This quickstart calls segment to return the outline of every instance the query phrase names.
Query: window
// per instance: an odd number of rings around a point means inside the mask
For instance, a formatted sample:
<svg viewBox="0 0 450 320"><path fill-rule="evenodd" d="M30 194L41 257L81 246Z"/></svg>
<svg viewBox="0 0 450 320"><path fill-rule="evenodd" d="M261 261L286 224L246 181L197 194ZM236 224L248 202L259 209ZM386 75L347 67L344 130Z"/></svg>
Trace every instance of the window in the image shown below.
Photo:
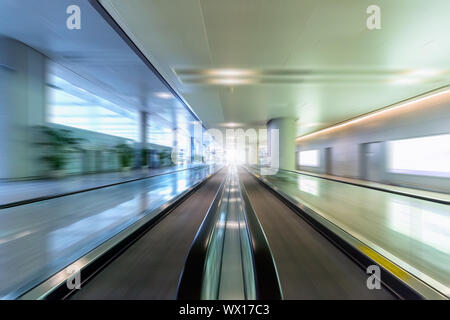
<svg viewBox="0 0 450 320"><path fill-rule="evenodd" d="M149 129L148 142L154 144L163 146L172 147L173 143L174 135L173 130L167 127L160 125L156 122L151 121L151 124Z"/></svg>
<svg viewBox="0 0 450 320"><path fill-rule="evenodd" d="M388 167L389 171L396 173L424 175L443 176L450 177L450 133L444 135L440 135L418 138L399 140L388 142Z"/></svg>
<svg viewBox="0 0 450 320"><path fill-rule="evenodd" d="M190 159L191 153L191 140L189 132L179 127L176 131L176 139L177 143L178 159L181 161L186 161Z"/></svg>
<svg viewBox="0 0 450 320"><path fill-rule="evenodd" d="M307 151L303 151L299 153L299 165L304 166L309 166L318 167L319 165L319 150L309 150Z"/></svg>
<svg viewBox="0 0 450 320"><path fill-rule="evenodd" d="M126 110L108 101L79 88L56 76L52 76L50 82L47 86L48 118L49 122L77 128L121 137L134 140L138 139L137 113Z"/></svg>

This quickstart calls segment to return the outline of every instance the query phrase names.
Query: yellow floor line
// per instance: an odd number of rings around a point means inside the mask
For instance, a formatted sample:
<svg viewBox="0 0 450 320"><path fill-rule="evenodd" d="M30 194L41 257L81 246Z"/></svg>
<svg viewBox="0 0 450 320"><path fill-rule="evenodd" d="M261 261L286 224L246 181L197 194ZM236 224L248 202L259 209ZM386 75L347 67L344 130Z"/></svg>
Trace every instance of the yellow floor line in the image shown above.
<svg viewBox="0 0 450 320"><path fill-rule="evenodd" d="M385 269L389 271L393 274L400 279L405 281L410 279L411 276L406 272L404 270L397 266L387 259L370 248L364 245L360 245L359 248L361 251Z"/></svg>

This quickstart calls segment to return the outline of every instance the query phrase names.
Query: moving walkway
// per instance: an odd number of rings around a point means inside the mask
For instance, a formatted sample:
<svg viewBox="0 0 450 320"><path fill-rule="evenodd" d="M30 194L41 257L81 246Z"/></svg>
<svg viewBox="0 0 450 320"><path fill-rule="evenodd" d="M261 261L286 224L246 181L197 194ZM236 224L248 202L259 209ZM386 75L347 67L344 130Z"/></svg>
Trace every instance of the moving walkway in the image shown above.
<svg viewBox="0 0 450 320"><path fill-rule="evenodd" d="M84 265L81 271L81 289L66 286L67 279L49 281L25 294L23 299L131 299L230 300L335 299L418 299L424 298L397 279L383 275L378 289L370 289L366 283L369 276L366 272L367 263L375 263L369 259L365 262L342 243L302 215L300 210L291 206L272 190L260 182L255 176L245 169L230 166L220 170L175 201L167 205L158 217L141 225L107 250L95 257L85 257L92 262Z"/></svg>
<svg viewBox="0 0 450 320"><path fill-rule="evenodd" d="M356 258L301 217L242 168L240 170L230 169L230 175L220 198L208 215L209 221L205 220L197 234L186 262L177 295L178 299L302 299L388 299L411 298L381 282L380 289L370 290L367 285L368 274ZM229 246L234 241L234 258L230 259ZM234 239L240 235L239 241ZM233 286L229 285L238 282Z"/></svg>
<svg viewBox="0 0 450 320"><path fill-rule="evenodd" d="M221 169L185 191L138 221L88 253L44 282L23 295L21 299L173 299L175 296L178 278L184 263L184 258L195 233L216 193L217 189L224 177L224 170ZM75 282L73 270L78 270L81 290L67 284Z"/></svg>

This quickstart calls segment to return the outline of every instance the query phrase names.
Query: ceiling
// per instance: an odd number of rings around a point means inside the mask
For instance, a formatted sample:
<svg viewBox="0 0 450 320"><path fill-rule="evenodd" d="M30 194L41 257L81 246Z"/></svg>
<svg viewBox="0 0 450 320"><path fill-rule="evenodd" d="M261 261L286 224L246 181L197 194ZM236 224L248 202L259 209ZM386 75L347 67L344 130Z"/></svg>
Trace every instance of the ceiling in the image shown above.
<svg viewBox="0 0 450 320"><path fill-rule="evenodd" d="M375 1L359 0L225 0L99 0L104 7L170 84L187 102L208 127L258 126L275 117L288 116L298 118L298 135L306 134L359 115L372 111L450 83L450 18L450 0L375 0L381 9L381 30L370 30L366 27L367 7Z"/></svg>

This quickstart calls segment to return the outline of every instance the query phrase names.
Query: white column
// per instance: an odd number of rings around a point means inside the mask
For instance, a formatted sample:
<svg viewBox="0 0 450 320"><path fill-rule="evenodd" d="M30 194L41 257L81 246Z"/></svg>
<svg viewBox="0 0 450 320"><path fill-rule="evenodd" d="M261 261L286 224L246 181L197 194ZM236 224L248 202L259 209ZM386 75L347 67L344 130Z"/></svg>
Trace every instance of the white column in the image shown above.
<svg viewBox="0 0 450 320"><path fill-rule="evenodd" d="M148 113L145 111L140 111L139 114L139 142L141 146L141 148L145 148L148 138Z"/></svg>
<svg viewBox="0 0 450 320"><path fill-rule="evenodd" d="M40 159L39 148L34 144L36 131L32 128L39 125L44 125L46 121L45 82L46 71L45 66L46 58L40 53L20 42L13 39L0 37L0 178L7 179L13 179L37 176L41 173L42 163Z"/></svg>
<svg viewBox="0 0 450 320"><path fill-rule="evenodd" d="M293 170L295 169L295 148L296 122L294 118L289 118L277 118L269 120L267 124L268 130L268 144L269 152L271 156L271 160L272 166L278 163L280 169ZM278 141L273 141L271 138L272 130L278 130ZM278 150L276 147L275 143L278 143Z"/></svg>

